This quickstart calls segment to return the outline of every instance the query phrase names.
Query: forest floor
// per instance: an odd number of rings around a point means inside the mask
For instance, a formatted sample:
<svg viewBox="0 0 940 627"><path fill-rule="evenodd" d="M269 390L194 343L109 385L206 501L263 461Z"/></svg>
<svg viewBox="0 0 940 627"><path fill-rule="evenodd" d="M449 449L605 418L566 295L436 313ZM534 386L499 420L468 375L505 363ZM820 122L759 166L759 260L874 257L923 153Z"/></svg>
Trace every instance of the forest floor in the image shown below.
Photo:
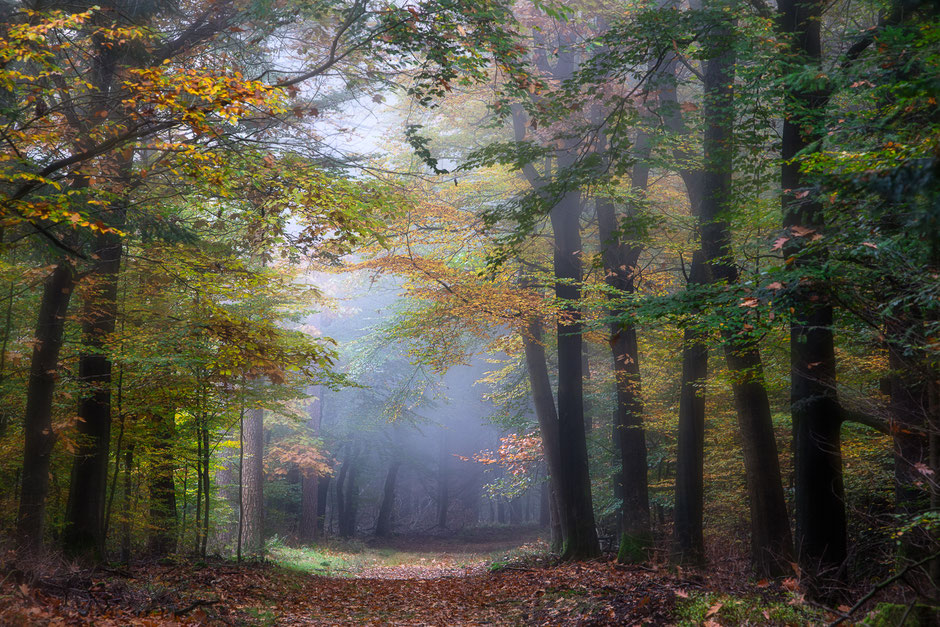
<svg viewBox="0 0 940 627"><path fill-rule="evenodd" d="M496 625L786 625L824 624L835 617L804 603L792 584L748 580L732 570L696 573L663 566L620 566L605 560L576 564L560 564L547 556L545 543L530 534L476 534L445 537L400 537L380 544L340 543L312 550L275 546L267 563L237 563L222 560L153 564L86 570L63 566L46 568L42 576L9 567L0 573L0 625L161 625L178 624L225 625Z"/></svg>

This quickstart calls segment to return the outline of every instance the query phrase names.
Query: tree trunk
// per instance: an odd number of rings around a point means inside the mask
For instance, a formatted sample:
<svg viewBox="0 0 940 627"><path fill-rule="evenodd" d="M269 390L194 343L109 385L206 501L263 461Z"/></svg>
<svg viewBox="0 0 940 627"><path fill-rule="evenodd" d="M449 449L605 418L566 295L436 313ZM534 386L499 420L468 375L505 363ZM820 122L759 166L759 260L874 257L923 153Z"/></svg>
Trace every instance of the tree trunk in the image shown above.
<svg viewBox="0 0 940 627"><path fill-rule="evenodd" d="M792 542L769 401L764 385L762 362L756 341L749 335L745 318L752 310L748 310L733 324L726 324L722 332L726 361L732 377L732 387L742 439L751 521L751 556L753 568L761 574L770 576L783 575L789 567ZM733 25L729 14L713 29L706 42L712 54L706 64L704 81L705 131L703 148L705 173L699 212L706 279L711 284L724 283L730 286L738 281L738 272L732 260L731 231L727 216L729 208L726 204L733 194L734 116L733 86L734 74Z"/></svg>
<svg viewBox="0 0 940 627"><path fill-rule="evenodd" d="M301 508L299 534L301 540L307 542L313 541L317 538L318 532L317 518L318 514L319 480L318 474L312 470L308 469L302 475ZM310 435L315 436L319 434L322 417L322 403L320 397L315 397L309 408L309 419L307 425ZM322 391L318 388L317 393L322 395Z"/></svg>
<svg viewBox="0 0 940 627"><path fill-rule="evenodd" d="M317 524L317 537L323 537L325 533L326 511L331 479L331 475L323 475L318 478L317 517L316 526Z"/></svg>
<svg viewBox="0 0 940 627"><path fill-rule="evenodd" d="M175 424L175 417L171 411L166 414L154 417L155 422L153 435L152 462L152 473L150 479L150 537L148 543L148 552L154 557L163 557L176 551L177 525L176 494L174 476L176 465L174 451L176 435Z"/></svg>
<svg viewBox="0 0 940 627"><path fill-rule="evenodd" d="M352 464L352 454L349 453L342 465L338 474L334 492L336 516L339 534L343 535L343 527L346 513L345 498L345 482L350 468Z"/></svg>
<svg viewBox="0 0 940 627"><path fill-rule="evenodd" d="M357 482L358 470L358 466L354 459L346 478L345 487L344 510L343 514L340 519L340 535L344 538L350 538L355 535L357 524L359 488Z"/></svg>
<svg viewBox="0 0 940 627"><path fill-rule="evenodd" d="M620 510L621 534L617 560L622 563L644 562L652 540L649 509L646 442L642 416L642 402L640 391L639 353L635 326L627 321L611 322L609 342L613 361L617 399L613 422L613 441L620 455L620 470L616 475L615 493L623 500ZM613 203L599 199L596 208L600 243L607 285L623 294L632 294L634 290L634 278L641 249L636 243L620 242L618 223ZM635 191L645 191L648 184L649 167L638 163L633 169L631 188ZM610 318L623 320L625 311L614 307L609 310ZM643 135L637 141L641 153L649 143Z"/></svg>
<svg viewBox="0 0 940 627"><path fill-rule="evenodd" d="M242 536L243 552L248 555L259 556L263 550L263 454L264 450L263 429L263 421L264 409L254 408L247 411L245 415L243 436L244 446L244 460L242 494L243 525Z"/></svg>
<svg viewBox="0 0 940 627"><path fill-rule="evenodd" d="M447 521L450 502L449 487L449 460L447 444L447 431L442 429L439 452L438 469L438 508L437 525L439 529L446 530Z"/></svg>
<svg viewBox="0 0 940 627"><path fill-rule="evenodd" d="M557 343L559 378L557 403L560 447L560 460L559 503L565 536L562 557L567 560L591 559L600 553L594 519L588 459L583 417L582 328L580 307L581 257L580 217L581 211L580 192L570 190L551 210L551 218L554 234L554 268L556 297L564 304L557 327Z"/></svg>
<svg viewBox="0 0 940 627"><path fill-rule="evenodd" d="M398 472L401 465L401 461L395 460L390 465L384 486L383 497L380 507L376 523L375 534L378 537L388 537L391 533L391 527L392 517L395 501L395 488Z"/></svg>
<svg viewBox="0 0 940 627"><path fill-rule="evenodd" d="M551 541L553 550L560 551L563 547L564 536L559 513L558 496L560 487L559 482L562 475L558 434L558 421L553 392L551 387L543 341L543 320L537 316L531 316L528 321L527 329L522 335L528 375L536 416L539 423L543 452L549 477L549 488L551 511L554 515L551 526L552 530Z"/></svg>
<svg viewBox="0 0 940 627"><path fill-rule="evenodd" d="M69 496L66 509L63 545L67 555L102 560L104 555L103 517L106 499L111 423L111 394L112 364L108 354L107 339L114 331L117 315L117 293L122 247L120 237L112 233L98 235L95 247L96 263L83 296L82 319L82 352L79 358L79 378L85 388L79 408L77 448L73 462Z"/></svg>
<svg viewBox="0 0 940 627"><path fill-rule="evenodd" d="M24 448L22 477L17 525L17 534L22 547L28 551L41 550L45 519L45 510L48 491L51 454L56 437L52 427L52 408L55 385L58 375L58 359L63 340L65 319L75 282L74 267L67 261L61 261L44 282L31 360L24 423Z"/></svg>
<svg viewBox="0 0 940 627"><path fill-rule="evenodd" d="M796 522L796 540L799 564L803 572L822 583L843 578L842 566L847 554L847 539L840 437L841 420L835 385L836 368L832 326L833 314L828 285L819 281L801 281L792 302L791 337L791 408L793 428ZM826 94L790 88L785 95L786 110L783 128L781 185L783 190L784 227L791 230L791 237L784 249L797 268L815 269L825 262L825 250L818 246L807 253L803 245L806 238L796 233L818 232L823 226L822 207L803 182L798 154L819 138L813 118L824 106ZM818 68L821 56L820 25L823 4L818 0L781 0L779 4L782 35L789 38L791 53L803 63Z"/></svg>
<svg viewBox="0 0 940 627"><path fill-rule="evenodd" d="M682 368L679 404L677 456L676 469L675 524L674 530L678 559L681 563L700 564L704 562L703 517L704 499L704 477L703 472L705 416L705 386L707 374L708 352L702 332L694 328L685 328L683 339ZM705 279L701 252L697 251L693 256L689 278L689 286L701 285Z"/></svg>
<svg viewBox="0 0 940 627"><path fill-rule="evenodd" d="M132 540L131 533L132 499L132 473L134 461L134 446L132 442L127 448L124 457L123 500L123 515L121 523L121 562L128 565L131 555L131 544Z"/></svg>

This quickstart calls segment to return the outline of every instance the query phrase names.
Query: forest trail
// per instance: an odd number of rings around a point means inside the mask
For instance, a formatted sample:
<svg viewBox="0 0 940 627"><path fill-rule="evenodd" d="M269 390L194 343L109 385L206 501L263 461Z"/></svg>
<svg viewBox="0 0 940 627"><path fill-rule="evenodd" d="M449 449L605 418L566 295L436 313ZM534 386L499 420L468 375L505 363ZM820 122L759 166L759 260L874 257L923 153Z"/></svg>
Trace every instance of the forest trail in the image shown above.
<svg viewBox="0 0 940 627"><path fill-rule="evenodd" d="M778 583L749 580L746 561L731 560L705 573L676 569L663 562L626 567L607 560L562 564L550 556L536 529L505 528L442 536L399 536L381 541L326 542L315 548L272 546L268 561L237 563L216 558L203 563L138 563L124 568L72 569L62 566L19 568L10 562L0 568L0 625L137 625L156 627L176 624L246 626L354 625L431 626L482 625L794 625L826 623L833 618L803 603L791 580Z"/></svg>
<svg viewBox="0 0 940 627"><path fill-rule="evenodd" d="M270 562L238 564L220 560L199 564L140 564L125 568L89 570L52 569L42 577L30 579L10 568L0 578L0 624L11 625L309 625L615 625L671 623L680 582L666 572L642 567L628 568L604 561L580 564L556 564L543 557L545 547L528 536L397 538L373 547L353 544L356 552L275 548ZM315 567L331 569L329 574L319 574Z"/></svg>
<svg viewBox="0 0 940 627"><path fill-rule="evenodd" d="M300 573L268 564L240 565L220 563L193 570L159 565L115 573L76 573L29 584L4 584L0 593L0 624L9 625L242 625L597 625L670 624L676 589L656 574L638 569L626 569L607 563L524 568L511 566L499 572L485 571L456 575L439 571L435 577L427 570L402 578L392 578L389 571L380 576L330 577Z"/></svg>

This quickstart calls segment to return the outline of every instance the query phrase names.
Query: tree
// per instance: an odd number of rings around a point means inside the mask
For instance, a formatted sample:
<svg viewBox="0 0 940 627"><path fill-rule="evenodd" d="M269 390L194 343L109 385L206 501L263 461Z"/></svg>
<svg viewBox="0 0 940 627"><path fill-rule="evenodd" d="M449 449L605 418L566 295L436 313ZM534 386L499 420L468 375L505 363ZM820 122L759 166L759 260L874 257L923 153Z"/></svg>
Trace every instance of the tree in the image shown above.
<svg viewBox="0 0 940 627"><path fill-rule="evenodd" d="M842 419L836 393L832 295L822 270L827 252L820 246L806 246L805 242L822 233L824 221L821 205L800 170L800 155L819 140L818 117L826 99L821 85L811 83L806 85L791 85L786 93L782 146L783 225L794 236L787 242L787 251L797 269L806 276L792 300L794 310L791 326L791 401L794 442L796 543L801 569L824 579L841 577L839 571L847 552L846 521L840 440ZM780 4L781 35L786 38L792 62L802 67L817 68L821 57L820 24L822 6L819 2L786 0Z"/></svg>

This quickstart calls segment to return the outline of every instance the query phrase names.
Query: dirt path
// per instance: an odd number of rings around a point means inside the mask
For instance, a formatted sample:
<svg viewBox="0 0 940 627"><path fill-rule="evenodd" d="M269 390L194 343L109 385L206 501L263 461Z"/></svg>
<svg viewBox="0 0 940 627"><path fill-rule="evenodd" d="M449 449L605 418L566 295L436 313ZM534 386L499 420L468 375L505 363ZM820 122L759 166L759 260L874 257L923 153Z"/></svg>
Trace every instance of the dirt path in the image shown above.
<svg viewBox="0 0 940 627"><path fill-rule="evenodd" d="M194 570L159 565L125 572L74 573L31 584L6 581L0 590L0 625L164 625L175 624L234 625L598 625L669 624L675 597L674 586L665 576L638 569L625 569L606 563L523 569L510 568L494 574L483 569L457 573L429 567L399 567L352 578L325 577L290 571L270 565L239 566L221 563Z"/></svg>

